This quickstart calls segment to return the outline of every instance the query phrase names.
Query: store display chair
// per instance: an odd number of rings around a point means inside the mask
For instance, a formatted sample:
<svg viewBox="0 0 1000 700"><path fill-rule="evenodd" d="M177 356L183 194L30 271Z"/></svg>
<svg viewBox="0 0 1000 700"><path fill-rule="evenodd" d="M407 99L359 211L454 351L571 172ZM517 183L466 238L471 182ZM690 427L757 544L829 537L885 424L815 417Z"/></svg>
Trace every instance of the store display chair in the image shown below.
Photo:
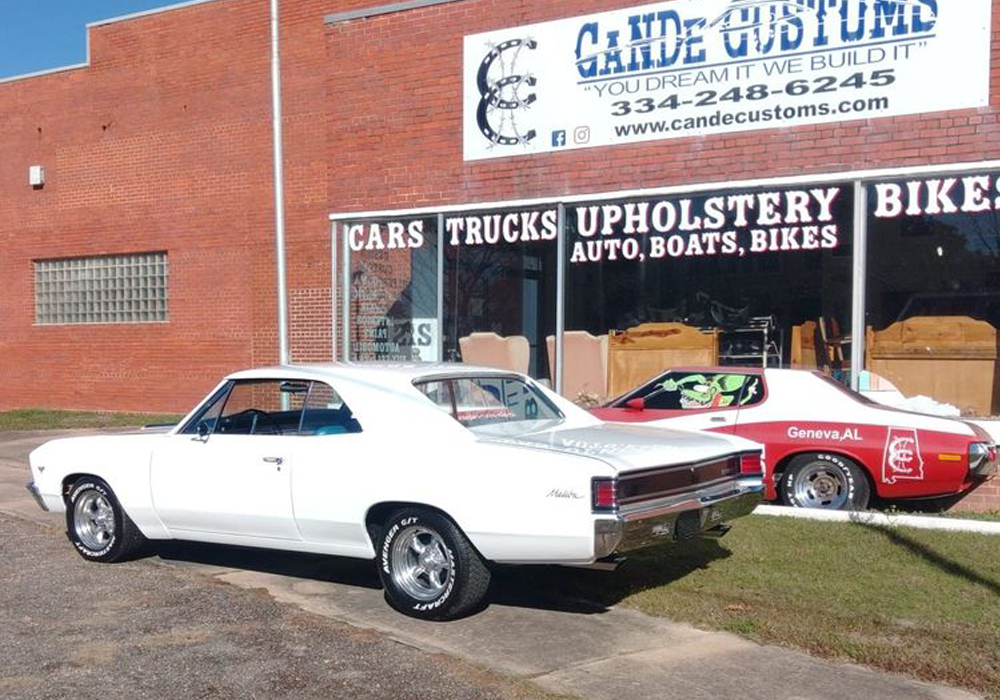
<svg viewBox="0 0 1000 700"><path fill-rule="evenodd" d="M601 400L608 397L607 385L608 365L608 335L595 336L586 331L565 331L564 336L564 352L563 395L569 399L574 401L584 397ZM556 375L555 360L555 336L547 336L547 346L550 375L553 379Z"/></svg>
<svg viewBox="0 0 1000 700"><path fill-rule="evenodd" d="M525 336L514 336L504 337L492 332L476 332L459 340L463 363L507 370L527 374L530 362L530 346Z"/></svg>
<svg viewBox="0 0 1000 700"><path fill-rule="evenodd" d="M814 344L817 366L825 372L835 375L848 373L851 367L850 360L852 337L848 335L842 335L838 321L832 317L818 317L814 332Z"/></svg>

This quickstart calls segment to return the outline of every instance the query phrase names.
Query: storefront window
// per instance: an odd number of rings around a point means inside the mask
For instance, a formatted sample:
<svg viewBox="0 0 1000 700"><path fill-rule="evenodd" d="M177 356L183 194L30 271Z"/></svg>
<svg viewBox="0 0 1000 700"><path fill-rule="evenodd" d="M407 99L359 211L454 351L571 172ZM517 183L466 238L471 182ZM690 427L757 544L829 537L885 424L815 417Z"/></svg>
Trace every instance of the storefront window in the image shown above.
<svg viewBox="0 0 1000 700"><path fill-rule="evenodd" d="M437 244L436 217L392 220L376 220L344 223L342 230L350 248L351 281L350 300L351 360L420 361L438 361L437 276Z"/></svg>
<svg viewBox="0 0 1000 700"><path fill-rule="evenodd" d="M521 371L547 381L551 377L549 345L555 332L557 208L553 207L495 212L465 212L445 217L445 254L444 337L445 359Z"/></svg>
<svg viewBox="0 0 1000 700"><path fill-rule="evenodd" d="M850 315L852 292L853 189L848 183L787 188L713 192L699 195L589 203L567 207L567 254L568 258L564 395L587 402L622 394L668 368L688 366L751 366L821 368L846 381L850 371Z"/></svg>
<svg viewBox="0 0 1000 700"><path fill-rule="evenodd" d="M998 173L950 177L920 178L872 184L869 188L866 367L875 374L875 382L885 380L908 397L927 396L944 405L936 409L969 415L994 415L1000 412L1000 376L997 372L997 331L1000 327L1000 237Z"/></svg>

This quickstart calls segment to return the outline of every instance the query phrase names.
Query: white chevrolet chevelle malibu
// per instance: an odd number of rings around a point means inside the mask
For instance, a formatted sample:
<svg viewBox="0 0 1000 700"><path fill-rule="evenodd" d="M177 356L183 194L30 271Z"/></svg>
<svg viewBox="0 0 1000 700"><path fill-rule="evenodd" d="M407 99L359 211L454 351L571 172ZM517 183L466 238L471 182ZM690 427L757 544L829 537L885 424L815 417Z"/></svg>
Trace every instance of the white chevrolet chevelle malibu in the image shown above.
<svg viewBox="0 0 1000 700"><path fill-rule="evenodd" d="M751 512L763 494L761 446L735 437L606 423L520 374L462 365L367 365L329 364L252 370L231 374L178 425L134 434L68 438L48 442L31 453L32 491L41 508L66 513L68 535L83 557L104 563L123 560L140 553L148 540L177 539L376 559L388 601L401 612L427 619L451 619L473 610L486 594L492 564L543 563L614 568L624 552L698 535L724 535L728 521Z"/></svg>

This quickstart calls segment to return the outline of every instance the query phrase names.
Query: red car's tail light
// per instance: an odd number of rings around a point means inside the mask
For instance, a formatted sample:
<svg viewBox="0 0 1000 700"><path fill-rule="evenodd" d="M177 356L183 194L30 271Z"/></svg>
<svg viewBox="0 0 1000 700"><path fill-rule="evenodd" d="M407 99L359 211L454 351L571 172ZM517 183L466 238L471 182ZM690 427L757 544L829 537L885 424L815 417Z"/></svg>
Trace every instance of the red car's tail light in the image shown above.
<svg viewBox="0 0 1000 700"><path fill-rule="evenodd" d="M761 453L757 452L745 453L740 456L740 471L741 475L752 476L758 476L764 474L764 465Z"/></svg>
<svg viewBox="0 0 1000 700"><path fill-rule="evenodd" d="M618 505L618 497L617 480L612 478L594 478L592 484L592 497L593 509L596 511L613 511L617 509Z"/></svg>

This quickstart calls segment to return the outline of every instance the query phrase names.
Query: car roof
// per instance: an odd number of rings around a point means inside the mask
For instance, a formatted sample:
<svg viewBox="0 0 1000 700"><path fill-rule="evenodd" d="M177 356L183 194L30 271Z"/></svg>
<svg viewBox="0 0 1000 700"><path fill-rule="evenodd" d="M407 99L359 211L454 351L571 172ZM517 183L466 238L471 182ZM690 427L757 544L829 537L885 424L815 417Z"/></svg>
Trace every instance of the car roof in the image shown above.
<svg viewBox="0 0 1000 700"><path fill-rule="evenodd" d="M494 368L456 363L384 362L329 362L323 363L281 365L244 370L230 374L227 379L279 378L339 379L369 381L377 381L381 383L411 383L417 380L448 376L479 375L483 374L521 376L515 372Z"/></svg>
<svg viewBox="0 0 1000 700"><path fill-rule="evenodd" d="M756 375L773 374L795 374L799 375L808 374L813 375L822 374L819 370L812 368L771 368L732 366L685 366L681 367L672 367L664 370L662 374L669 372L727 373L736 373Z"/></svg>
<svg viewBox="0 0 1000 700"><path fill-rule="evenodd" d="M674 372L721 373L729 372L732 373L755 374L763 374L764 370L759 367L713 366L683 366L681 367L671 367L665 370L661 373Z"/></svg>

